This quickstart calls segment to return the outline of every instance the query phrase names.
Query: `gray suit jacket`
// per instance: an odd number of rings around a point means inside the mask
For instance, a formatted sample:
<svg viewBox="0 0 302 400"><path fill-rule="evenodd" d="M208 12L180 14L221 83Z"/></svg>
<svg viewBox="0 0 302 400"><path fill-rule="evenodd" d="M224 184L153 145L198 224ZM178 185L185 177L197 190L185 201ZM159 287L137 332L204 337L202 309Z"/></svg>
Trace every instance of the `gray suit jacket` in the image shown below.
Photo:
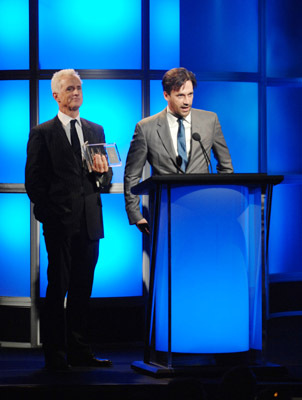
<svg viewBox="0 0 302 400"><path fill-rule="evenodd" d="M152 167L152 174L157 175L183 173L177 164L177 155L174 149L167 118L167 109L153 116L141 120L136 126L135 130L126 161L124 180L124 192L126 205L126 209L130 224L133 224L143 218L140 211L139 200L139 196L134 196L131 192L131 188L139 183L145 163L148 161ZM202 143L209 157L212 150L217 163L217 172L222 173L233 173L233 167L229 151L225 141L217 115L215 113L196 109L192 109L192 134L196 132L200 135ZM202 174L208 172L207 164L199 142L191 139L191 148L186 173Z"/></svg>

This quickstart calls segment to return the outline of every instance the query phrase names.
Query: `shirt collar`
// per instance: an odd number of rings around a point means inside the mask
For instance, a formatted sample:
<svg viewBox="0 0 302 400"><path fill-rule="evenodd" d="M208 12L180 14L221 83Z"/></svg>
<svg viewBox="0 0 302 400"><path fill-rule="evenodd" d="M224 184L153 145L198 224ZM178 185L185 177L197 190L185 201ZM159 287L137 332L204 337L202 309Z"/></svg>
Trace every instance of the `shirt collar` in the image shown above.
<svg viewBox="0 0 302 400"><path fill-rule="evenodd" d="M167 114L168 120L169 120L174 123L178 121L179 117L172 113L170 109L169 110L169 106L167 106ZM184 121L188 123L189 124L191 124L191 110L190 113L185 117L187 118L182 118L183 120Z"/></svg>
<svg viewBox="0 0 302 400"><path fill-rule="evenodd" d="M65 127L69 124L71 120L76 119L80 126L81 126L80 114L75 118L73 118L65 114L60 111L58 113L58 117L61 122Z"/></svg>

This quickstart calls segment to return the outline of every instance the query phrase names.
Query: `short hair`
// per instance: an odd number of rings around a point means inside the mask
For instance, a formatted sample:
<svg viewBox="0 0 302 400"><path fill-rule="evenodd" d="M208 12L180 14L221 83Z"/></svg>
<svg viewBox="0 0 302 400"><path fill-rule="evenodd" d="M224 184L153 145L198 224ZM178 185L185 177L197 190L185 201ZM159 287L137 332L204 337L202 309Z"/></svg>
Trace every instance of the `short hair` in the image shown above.
<svg viewBox="0 0 302 400"><path fill-rule="evenodd" d="M80 81L82 85L82 81L79 74L73 69L64 69L54 73L52 78L51 81L51 87L52 93L59 93L61 89L61 80L62 80L64 76L76 76Z"/></svg>
<svg viewBox="0 0 302 400"><path fill-rule="evenodd" d="M171 91L174 90L178 90L184 85L186 81L191 81L194 89L197 85L197 81L194 73L190 71L189 71L185 68L173 68L165 73L163 77L162 82L163 90L169 94L170 96Z"/></svg>

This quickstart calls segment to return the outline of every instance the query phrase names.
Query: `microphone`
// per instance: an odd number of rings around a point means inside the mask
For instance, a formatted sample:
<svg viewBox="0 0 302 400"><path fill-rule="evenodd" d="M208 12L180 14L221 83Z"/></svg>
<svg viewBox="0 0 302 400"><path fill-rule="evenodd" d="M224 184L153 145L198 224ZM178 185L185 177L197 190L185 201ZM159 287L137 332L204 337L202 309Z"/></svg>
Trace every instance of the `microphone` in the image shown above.
<svg viewBox="0 0 302 400"><path fill-rule="evenodd" d="M179 168L181 167L182 163L182 158L179 154L176 158L176 163ZM177 173L179 173L179 170L177 170Z"/></svg>
<svg viewBox="0 0 302 400"><path fill-rule="evenodd" d="M199 133L196 132L192 134L192 137L194 140L199 142L205 159L207 166L208 174L209 172L209 165L212 173L212 167L210 159L201 141L201 137L200 137Z"/></svg>
<svg viewBox="0 0 302 400"><path fill-rule="evenodd" d="M178 167L181 167L182 162L182 158L179 154L176 158L176 162Z"/></svg>

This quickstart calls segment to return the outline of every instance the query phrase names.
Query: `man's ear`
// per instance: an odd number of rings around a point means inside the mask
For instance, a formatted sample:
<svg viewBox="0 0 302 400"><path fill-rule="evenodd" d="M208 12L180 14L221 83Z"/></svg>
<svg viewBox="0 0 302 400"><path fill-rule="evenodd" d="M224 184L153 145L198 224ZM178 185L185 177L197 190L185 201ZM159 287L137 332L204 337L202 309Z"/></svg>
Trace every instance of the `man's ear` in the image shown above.
<svg viewBox="0 0 302 400"><path fill-rule="evenodd" d="M53 95L54 99L58 102L59 102L58 93L54 92Z"/></svg>
<svg viewBox="0 0 302 400"><path fill-rule="evenodd" d="M167 92L165 90L163 93L165 100L169 101L167 100L169 100L169 96Z"/></svg>

